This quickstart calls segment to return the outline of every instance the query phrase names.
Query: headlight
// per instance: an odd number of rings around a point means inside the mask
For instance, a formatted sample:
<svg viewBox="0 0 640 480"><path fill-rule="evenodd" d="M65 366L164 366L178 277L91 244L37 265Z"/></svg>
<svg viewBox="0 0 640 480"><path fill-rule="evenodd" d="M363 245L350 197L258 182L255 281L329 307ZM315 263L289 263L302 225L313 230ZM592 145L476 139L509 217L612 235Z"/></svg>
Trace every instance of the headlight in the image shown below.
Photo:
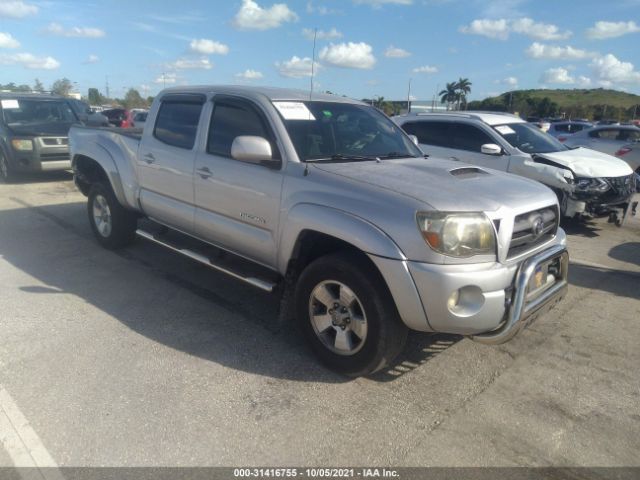
<svg viewBox="0 0 640 480"><path fill-rule="evenodd" d="M604 180L600 178L576 178L574 181L575 190L579 192L598 192L602 193L610 189L610 185Z"/></svg>
<svg viewBox="0 0 640 480"><path fill-rule="evenodd" d="M20 151L29 151L33 150L33 144L32 140L24 139L12 139L11 143L14 149Z"/></svg>
<svg viewBox="0 0 640 480"><path fill-rule="evenodd" d="M495 253L496 246L494 229L491 221L483 213L457 213L435 212L418 212L417 217L418 225L427 244L434 250L443 254L456 257L469 257L469 256Z"/></svg>

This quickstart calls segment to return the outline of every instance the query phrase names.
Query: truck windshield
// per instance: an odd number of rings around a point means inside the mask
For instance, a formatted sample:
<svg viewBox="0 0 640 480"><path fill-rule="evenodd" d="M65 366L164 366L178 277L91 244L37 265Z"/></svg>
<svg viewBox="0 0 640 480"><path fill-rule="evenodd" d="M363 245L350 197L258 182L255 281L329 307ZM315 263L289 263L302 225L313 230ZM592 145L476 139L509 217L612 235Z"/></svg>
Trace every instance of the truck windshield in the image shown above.
<svg viewBox="0 0 640 480"><path fill-rule="evenodd" d="M280 114L298 155L301 161L327 160L342 161L359 161L378 158L382 159L423 156L423 154L399 128L383 114L373 107L357 104L315 101L301 102L285 102L273 101L274 105Z"/></svg>
<svg viewBox="0 0 640 480"><path fill-rule="evenodd" d="M511 124L497 125L493 127L509 144L525 153L549 153L567 150L568 148L552 136L542 131L537 127L527 123L509 123Z"/></svg>
<svg viewBox="0 0 640 480"><path fill-rule="evenodd" d="M74 122L77 120L75 115L66 101L60 100L24 99L10 100L2 99L2 112L5 123L11 126L65 122Z"/></svg>

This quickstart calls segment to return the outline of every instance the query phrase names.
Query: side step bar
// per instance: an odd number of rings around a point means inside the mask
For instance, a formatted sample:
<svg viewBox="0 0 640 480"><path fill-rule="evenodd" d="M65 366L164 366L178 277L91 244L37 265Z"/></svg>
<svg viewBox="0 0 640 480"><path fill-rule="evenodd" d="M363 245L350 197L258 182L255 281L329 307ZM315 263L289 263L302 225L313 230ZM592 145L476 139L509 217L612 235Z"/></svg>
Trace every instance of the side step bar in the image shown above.
<svg viewBox="0 0 640 480"><path fill-rule="evenodd" d="M205 256L192 250L176 246L164 241L160 237L141 229L136 229L136 235L150 241L163 246L173 251L205 265L213 269L226 274L238 280L242 281L267 292L272 292L277 284L274 282L264 280L251 276L242 275L233 271L228 267L217 264L213 262Z"/></svg>

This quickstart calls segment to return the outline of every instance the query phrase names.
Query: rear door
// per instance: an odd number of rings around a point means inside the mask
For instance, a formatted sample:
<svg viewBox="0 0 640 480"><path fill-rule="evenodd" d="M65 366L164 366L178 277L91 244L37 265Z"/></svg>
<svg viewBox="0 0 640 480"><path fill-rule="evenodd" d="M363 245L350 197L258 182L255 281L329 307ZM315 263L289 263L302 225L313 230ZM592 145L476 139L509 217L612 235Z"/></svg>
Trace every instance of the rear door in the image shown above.
<svg viewBox="0 0 640 480"><path fill-rule="evenodd" d="M159 105L153 128L145 130L138 152L137 165L141 189L140 200L143 211L152 218L187 233L193 233L194 225L194 185L193 181L196 141L200 116L205 99L205 95L185 94L172 94L164 97Z"/></svg>
<svg viewBox="0 0 640 480"><path fill-rule="evenodd" d="M257 164L241 162L231 157L231 147L234 139L240 135L264 136L272 145L273 158L281 158L275 136L261 107L247 100L231 96L215 95L205 150L197 154L195 174L195 226L198 237L270 267L274 267L276 260L276 238L283 179L281 168L272 168Z"/></svg>

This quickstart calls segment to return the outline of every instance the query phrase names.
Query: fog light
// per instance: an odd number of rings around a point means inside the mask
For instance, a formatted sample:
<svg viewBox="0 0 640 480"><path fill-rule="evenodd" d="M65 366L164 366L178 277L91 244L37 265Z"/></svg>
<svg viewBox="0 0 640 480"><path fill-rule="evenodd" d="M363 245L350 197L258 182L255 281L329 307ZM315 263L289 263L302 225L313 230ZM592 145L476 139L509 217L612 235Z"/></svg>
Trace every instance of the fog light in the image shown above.
<svg viewBox="0 0 640 480"><path fill-rule="evenodd" d="M448 310L453 311L457 305L460 297L460 291L456 289L451 295L448 300L447 304Z"/></svg>
<svg viewBox="0 0 640 480"><path fill-rule="evenodd" d="M484 304L485 300L484 294L480 288L476 286L466 286L457 290L451 294L447 301L448 310L455 315L461 317L467 317L475 315L481 310Z"/></svg>

